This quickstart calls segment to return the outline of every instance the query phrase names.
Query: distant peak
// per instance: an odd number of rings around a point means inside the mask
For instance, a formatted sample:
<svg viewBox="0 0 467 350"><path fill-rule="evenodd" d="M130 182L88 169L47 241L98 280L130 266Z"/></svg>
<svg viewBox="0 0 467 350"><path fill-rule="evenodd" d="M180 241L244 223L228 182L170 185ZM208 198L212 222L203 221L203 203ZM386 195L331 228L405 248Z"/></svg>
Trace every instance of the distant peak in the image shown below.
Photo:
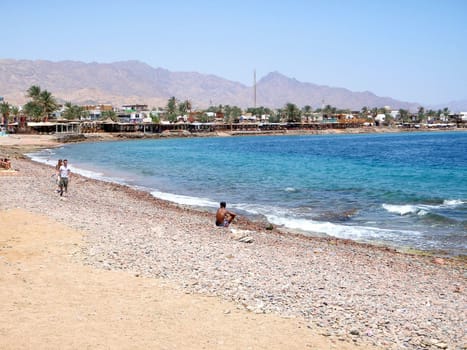
<svg viewBox="0 0 467 350"><path fill-rule="evenodd" d="M291 78L290 78L277 71L275 71L267 74L267 75L260 79L259 83L281 82L285 82L293 80L296 80Z"/></svg>

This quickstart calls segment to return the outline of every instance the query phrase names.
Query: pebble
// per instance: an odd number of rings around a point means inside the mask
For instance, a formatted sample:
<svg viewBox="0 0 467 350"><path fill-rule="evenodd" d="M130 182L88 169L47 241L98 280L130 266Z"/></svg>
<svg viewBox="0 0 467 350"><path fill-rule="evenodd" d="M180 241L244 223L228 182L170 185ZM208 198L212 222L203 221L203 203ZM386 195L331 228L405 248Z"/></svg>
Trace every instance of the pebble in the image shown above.
<svg viewBox="0 0 467 350"><path fill-rule="evenodd" d="M51 191L50 167L25 160L14 160L14 166L19 169L19 175L2 178L0 182L0 210L12 209L19 206L35 213L46 215L84 233L83 243L74 254L74 259L94 267L111 270L124 270L141 277L156 277L169 282L187 293L199 293L221 297L255 313L272 313L287 317L301 318L327 336L344 341L360 344L376 344L382 348L433 349L465 349L467 322L466 281L467 271L465 262L454 262L449 259L403 254L387 249L335 239L311 238L266 229L264 224L252 223L237 217L234 227L239 237L249 237L243 242L232 239L229 230L220 230L213 225L213 213L200 212L152 198L149 194L118 185L91 180L75 175L78 180L71 183L67 200L62 202L59 195Z"/></svg>

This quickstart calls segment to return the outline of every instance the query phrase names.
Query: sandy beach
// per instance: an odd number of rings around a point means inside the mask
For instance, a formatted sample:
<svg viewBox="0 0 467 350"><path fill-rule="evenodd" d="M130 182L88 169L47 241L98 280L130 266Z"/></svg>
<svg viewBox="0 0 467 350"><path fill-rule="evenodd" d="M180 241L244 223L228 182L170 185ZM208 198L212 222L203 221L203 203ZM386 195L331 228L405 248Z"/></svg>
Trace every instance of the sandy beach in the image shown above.
<svg viewBox="0 0 467 350"><path fill-rule="evenodd" d="M38 147L52 147L58 144L53 136L16 135L0 138L0 154L7 154L12 158L13 173L0 172L0 297L0 349L148 349L425 349L467 349L466 261L400 253L392 249L334 239L312 238L265 229L264 225L239 218L233 230L214 227L212 215L156 199L149 194L118 185L94 180L77 175L72 177L68 195L60 197L51 178L53 168L22 158L22 154ZM250 240L237 240L246 235Z"/></svg>

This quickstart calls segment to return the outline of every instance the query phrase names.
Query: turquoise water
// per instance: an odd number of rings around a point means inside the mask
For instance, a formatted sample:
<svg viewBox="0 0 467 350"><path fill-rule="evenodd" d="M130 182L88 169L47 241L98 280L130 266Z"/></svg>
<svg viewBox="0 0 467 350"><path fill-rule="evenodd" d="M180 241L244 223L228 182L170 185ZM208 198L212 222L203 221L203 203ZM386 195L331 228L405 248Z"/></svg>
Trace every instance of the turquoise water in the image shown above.
<svg viewBox="0 0 467 350"><path fill-rule="evenodd" d="M466 254L467 244L467 132L417 133L350 135L267 136L211 138L165 139L72 144L35 155L36 159L54 164L58 158L67 158L74 169L93 177L119 182L147 190L155 196L176 202L215 210L221 200L227 201L229 208L249 217L266 219L273 224L299 230L306 234L316 233L378 244L429 250L443 250L450 254Z"/></svg>

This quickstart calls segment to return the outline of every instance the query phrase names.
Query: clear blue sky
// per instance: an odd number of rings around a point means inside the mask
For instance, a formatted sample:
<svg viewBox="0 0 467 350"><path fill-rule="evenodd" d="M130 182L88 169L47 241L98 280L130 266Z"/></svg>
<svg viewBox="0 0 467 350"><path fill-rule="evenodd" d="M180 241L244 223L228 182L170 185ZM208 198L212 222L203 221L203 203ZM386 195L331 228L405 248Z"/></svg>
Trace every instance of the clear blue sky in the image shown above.
<svg viewBox="0 0 467 350"><path fill-rule="evenodd" d="M269 72L276 71L300 81L349 89L353 91L371 91L378 95L427 105L467 99L467 0L327 0L319 1L243 0L223 1L135 0L131 1L115 0L72 1L60 0L1 0L0 5L1 40L0 58L62 60L106 63L134 59L173 71L193 71L215 75L252 86L254 68L258 80Z"/></svg>

